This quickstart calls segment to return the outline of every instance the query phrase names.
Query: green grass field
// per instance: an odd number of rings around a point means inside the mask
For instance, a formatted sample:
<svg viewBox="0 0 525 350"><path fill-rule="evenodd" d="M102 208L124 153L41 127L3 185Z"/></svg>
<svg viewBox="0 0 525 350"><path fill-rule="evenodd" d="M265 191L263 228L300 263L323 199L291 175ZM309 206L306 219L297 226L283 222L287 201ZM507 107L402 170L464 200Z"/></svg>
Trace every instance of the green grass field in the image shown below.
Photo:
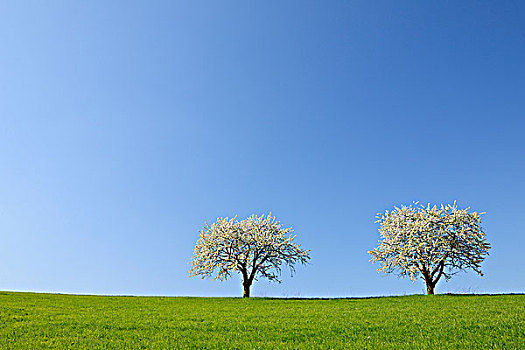
<svg viewBox="0 0 525 350"><path fill-rule="evenodd" d="M319 300L156 297L123 297L63 295L2 292L0 296L0 349L67 349L71 348L94 349L162 349L169 348L214 349L218 348L233 349L316 349L345 348L368 349L525 349L525 295L461 296L446 295L390 297L363 299L339 299Z"/></svg>

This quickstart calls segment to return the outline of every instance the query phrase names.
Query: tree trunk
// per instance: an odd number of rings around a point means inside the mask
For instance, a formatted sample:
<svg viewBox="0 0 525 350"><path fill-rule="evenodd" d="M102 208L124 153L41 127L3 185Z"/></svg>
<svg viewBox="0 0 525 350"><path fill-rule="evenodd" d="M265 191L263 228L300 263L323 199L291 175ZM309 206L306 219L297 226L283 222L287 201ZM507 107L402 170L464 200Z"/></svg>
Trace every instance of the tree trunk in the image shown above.
<svg viewBox="0 0 525 350"><path fill-rule="evenodd" d="M427 295L434 295L434 292L435 284L431 282L427 281L426 285L427 289Z"/></svg>
<svg viewBox="0 0 525 350"><path fill-rule="evenodd" d="M244 283L243 281L243 298L249 298L250 296L250 291L251 283L249 281L245 281Z"/></svg>
<svg viewBox="0 0 525 350"><path fill-rule="evenodd" d="M441 260L439 264L435 267L433 271L429 274L425 267L425 269L423 274L427 289L427 295L434 295L434 289L437 283L443 274L444 269L445 265L445 261ZM437 275L435 279L434 276L436 273L437 273Z"/></svg>

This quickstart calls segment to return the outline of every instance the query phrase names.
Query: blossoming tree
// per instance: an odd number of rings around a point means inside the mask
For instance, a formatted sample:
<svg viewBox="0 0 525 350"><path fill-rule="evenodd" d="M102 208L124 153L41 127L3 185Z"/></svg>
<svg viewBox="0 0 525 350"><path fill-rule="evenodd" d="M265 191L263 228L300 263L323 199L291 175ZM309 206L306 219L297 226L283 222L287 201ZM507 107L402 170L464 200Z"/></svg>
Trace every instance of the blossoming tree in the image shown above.
<svg viewBox="0 0 525 350"><path fill-rule="evenodd" d="M279 278L283 264L289 267L293 274L295 263L305 264L309 259L309 250L302 250L299 245L293 242L296 235L291 235L293 228L284 228L271 214L259 216L252 216L244 220L238 221L234 218L220 218L210 226L206 224L200 232L199 238L196 244L190 270L190 277L199 275L203 278L214 276L214 280L226 280L234 273L242 273L243 283L243 297L249 297L251 284L260 276L264 277L271 281L281 282Z"/></svg>
<svg viewBox="0 0 525 350"><path fill-rule="evenodd" d="M462 270L471 269L482 276L481 263L488 254L490 245L486 240L481 224L481 213L469 212L470 208L458 209L456 204L443 206L419 206L416 201L413 206L403 206L392 211L378 214L376 223L380 225L379 231L381 237L378 247L369 252L373 263L377 262L383 266L377 270L387 273L397 272L402 277L408 276L413 282L419 275L425 282L428 294L434 294L434 289L441 276L448 280L456 273Z"/></svg>

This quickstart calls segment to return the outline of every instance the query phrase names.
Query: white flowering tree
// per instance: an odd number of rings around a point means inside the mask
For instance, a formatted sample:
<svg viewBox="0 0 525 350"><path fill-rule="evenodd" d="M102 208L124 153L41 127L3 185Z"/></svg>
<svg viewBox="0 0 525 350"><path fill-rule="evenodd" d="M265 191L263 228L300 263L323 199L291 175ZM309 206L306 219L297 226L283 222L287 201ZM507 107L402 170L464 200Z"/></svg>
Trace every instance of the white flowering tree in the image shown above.
<svg viewBox="0 0 525 350"><path fill-rule="evenodd" d="M425 282L428 294L434 294L434 289L441 276L448 280L456 273L463 270L471 269L482 276L481 263L488 254L490 245L486 240L481 224L480 212L469 212L470 208L458 209L456 204L443 206L419 206L416 201L413 206L403 206L392 211L378 214L376 223L379 223L380 240L378 247L369 252L373 263L378 262L381 266L377 272L396 273L403 277L407 276L413 281L420 276Z"/></svg>
<svg viewBox="0 0 525 350"><path fill-rule="evenodd" d="M295 263L305 264L309 259L309 250L302 250L299 245L293 242L295 237L292 233L293 228L285 228L271 215L252 216L244 220L238 221L234 218L220 218L210 226L206 224L200 232L199 238L196 244L190 270L190 277L199 276L203 278L213 276L215 280L225 280L235 273L241 273L243 280L243 297L250 297L250 288L254 280L261 276L271 281L281 282L279 278L282 265L288 266L293 274Z"/></svg>

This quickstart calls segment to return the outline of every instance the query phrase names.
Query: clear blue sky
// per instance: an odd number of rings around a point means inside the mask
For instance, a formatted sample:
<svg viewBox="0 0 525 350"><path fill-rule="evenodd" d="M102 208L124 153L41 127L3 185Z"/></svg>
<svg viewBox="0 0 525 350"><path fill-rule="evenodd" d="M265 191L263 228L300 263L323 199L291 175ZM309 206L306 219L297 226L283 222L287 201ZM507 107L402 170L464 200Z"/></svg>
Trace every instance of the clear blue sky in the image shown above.
<svg viewBox="0 0 525 350"><path fill-rule="evenodd" d="M412 201L449 203L457 199L460 205L487 212L483 224L493 248L483 267L487 275L459 274L450 283L439 282L436 292L524 292L525 196L525 1L416 2L412 1L162 1L124 2L90 1L4 1L0 5L0 290L16 290L107 294L240 296L241 290L238 278L222 283L188 277L189 263L201 225L220 216L244 216L272 211L285 225L295 227L299 244L312 250L311 265L299 268L293 279L285 270L283 284L255 283L252 293L256 296L356 296L422 293L424 284L377 274L366 253L378 243L375 213Z"/></svg>

